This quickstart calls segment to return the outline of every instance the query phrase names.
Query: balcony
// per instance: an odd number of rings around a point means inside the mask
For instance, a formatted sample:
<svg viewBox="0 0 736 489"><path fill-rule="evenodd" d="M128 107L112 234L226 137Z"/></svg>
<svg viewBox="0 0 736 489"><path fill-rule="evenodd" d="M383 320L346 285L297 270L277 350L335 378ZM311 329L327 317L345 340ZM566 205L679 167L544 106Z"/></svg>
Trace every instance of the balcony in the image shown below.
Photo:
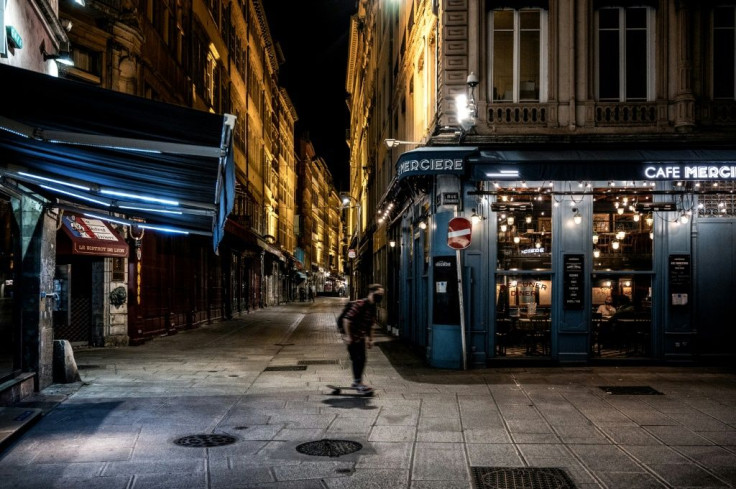
<svg viewBox="0 0 736 489"><path fill-rule="evenodd" d="M726 125L736 125L736 102L728 100L717 100L705 102L700 106L700 113L695 115L703 124Z"/></svg>
<svg viewBox="0 0 736 489"><path fill-rule="evenodd" d="M657 102L598 102L591 106L587 107L586 116L587 122L597 126L655 126L659 122ZM662 122L666 122L666 111L664 111Z"/></svg>
<svg viewBox="0 0 736 489"><path fill-rule="evenodd" d="M536 125L543 126L547 124L548 120L548 111L547 104L533 103L522 103L518 104L502 103L496 103L488 110L488 120L490 124L512 126L525 126Z"/></svg>

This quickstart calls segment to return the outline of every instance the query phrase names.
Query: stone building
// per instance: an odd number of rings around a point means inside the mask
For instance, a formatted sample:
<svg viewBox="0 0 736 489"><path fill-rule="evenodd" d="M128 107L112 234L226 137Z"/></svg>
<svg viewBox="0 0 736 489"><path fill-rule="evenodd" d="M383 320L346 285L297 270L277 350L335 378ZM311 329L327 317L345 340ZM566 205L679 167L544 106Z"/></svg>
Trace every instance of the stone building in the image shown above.
<svg viewBox="0 0 736 489"><path fill-rule="evenodd" d="M507 1L467 0L392 2L364 0L353 20L347 84L350 100L351 193L364 204L365 228L373 229L372 278L388 284L386 322L397 334L424 350L431 366L461 368L521 360L538 362L677 361L727 356L735 334L727 325L727 305L736 281L734 136L736 97L734 7L710 2L574 0ZM609 296L618 313L608 318L599 312Z"/></svg>

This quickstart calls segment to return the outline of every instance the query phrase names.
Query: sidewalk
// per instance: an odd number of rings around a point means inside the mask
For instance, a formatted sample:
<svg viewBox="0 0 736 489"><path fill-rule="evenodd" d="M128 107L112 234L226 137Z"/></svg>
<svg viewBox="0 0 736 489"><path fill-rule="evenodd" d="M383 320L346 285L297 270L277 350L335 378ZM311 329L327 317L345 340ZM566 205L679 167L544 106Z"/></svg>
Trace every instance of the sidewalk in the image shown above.
<svg viewBox="0 0 736 489"><path fill-rule="evenodd" d="M315 303L294 303L268 308L231 320L157 339L137 347L80 350L75 353L82 383L48 388L34 400L49 407L39 421L0 454L2 488L153 488L220 489L253 488L304 489L320 488L445 489L482 487L673 488L719 488L736 486L736 374L724 369L700 367L602 367L502 368L461 371L430 369L392 337L377 335L377 347L369 351L366 381L377 389L374 397L333 396L325 384L345 385L351 381L350 364L333 320L345 299L318 297ZM358 442L363 448L337 457L307 455L296 450L300 445L325 439ZM600 387L648 387L662 394L618 393ZM356 448L351 443L335 443L335 448Z"/></svg>

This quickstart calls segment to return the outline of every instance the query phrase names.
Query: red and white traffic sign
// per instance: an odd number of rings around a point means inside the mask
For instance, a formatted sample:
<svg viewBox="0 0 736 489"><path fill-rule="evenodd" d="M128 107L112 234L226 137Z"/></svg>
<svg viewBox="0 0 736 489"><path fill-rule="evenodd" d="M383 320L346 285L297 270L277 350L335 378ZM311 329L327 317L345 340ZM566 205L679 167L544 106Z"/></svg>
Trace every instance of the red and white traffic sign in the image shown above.
<svg viewBox="0 0 736 489"><path fill-rule="evenodd" d="M470 220L460 217L455 217L449 221L448 228L448 237L447 242L449 247L459 250L467 248L471 242L472 225Z"/></svg>

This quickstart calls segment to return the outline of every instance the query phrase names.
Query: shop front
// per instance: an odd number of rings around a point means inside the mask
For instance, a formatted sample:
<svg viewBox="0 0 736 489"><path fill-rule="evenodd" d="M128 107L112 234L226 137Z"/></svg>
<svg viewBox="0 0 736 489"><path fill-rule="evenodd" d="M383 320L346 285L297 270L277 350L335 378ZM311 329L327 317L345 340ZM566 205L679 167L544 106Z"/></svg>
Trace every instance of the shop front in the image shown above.
<svg viewBox="0 0 736 489"><path fill-rule="evenodd" d="M728 324L728 294L736 285L736 151L705 148L573 149L569 147L540 150L514 150L467 147L426 147L402 154L397 163L397 177L379 206L395 205L388 232L400 236L399 305L399 335L414 345L424 348L428 362L435 367L459 368L517 361L552 363L586 363L612 361L641 362L677 361L727 356L735 336ZM466 245L456 246L449 221L459 217L472 222Z"/></svg>

